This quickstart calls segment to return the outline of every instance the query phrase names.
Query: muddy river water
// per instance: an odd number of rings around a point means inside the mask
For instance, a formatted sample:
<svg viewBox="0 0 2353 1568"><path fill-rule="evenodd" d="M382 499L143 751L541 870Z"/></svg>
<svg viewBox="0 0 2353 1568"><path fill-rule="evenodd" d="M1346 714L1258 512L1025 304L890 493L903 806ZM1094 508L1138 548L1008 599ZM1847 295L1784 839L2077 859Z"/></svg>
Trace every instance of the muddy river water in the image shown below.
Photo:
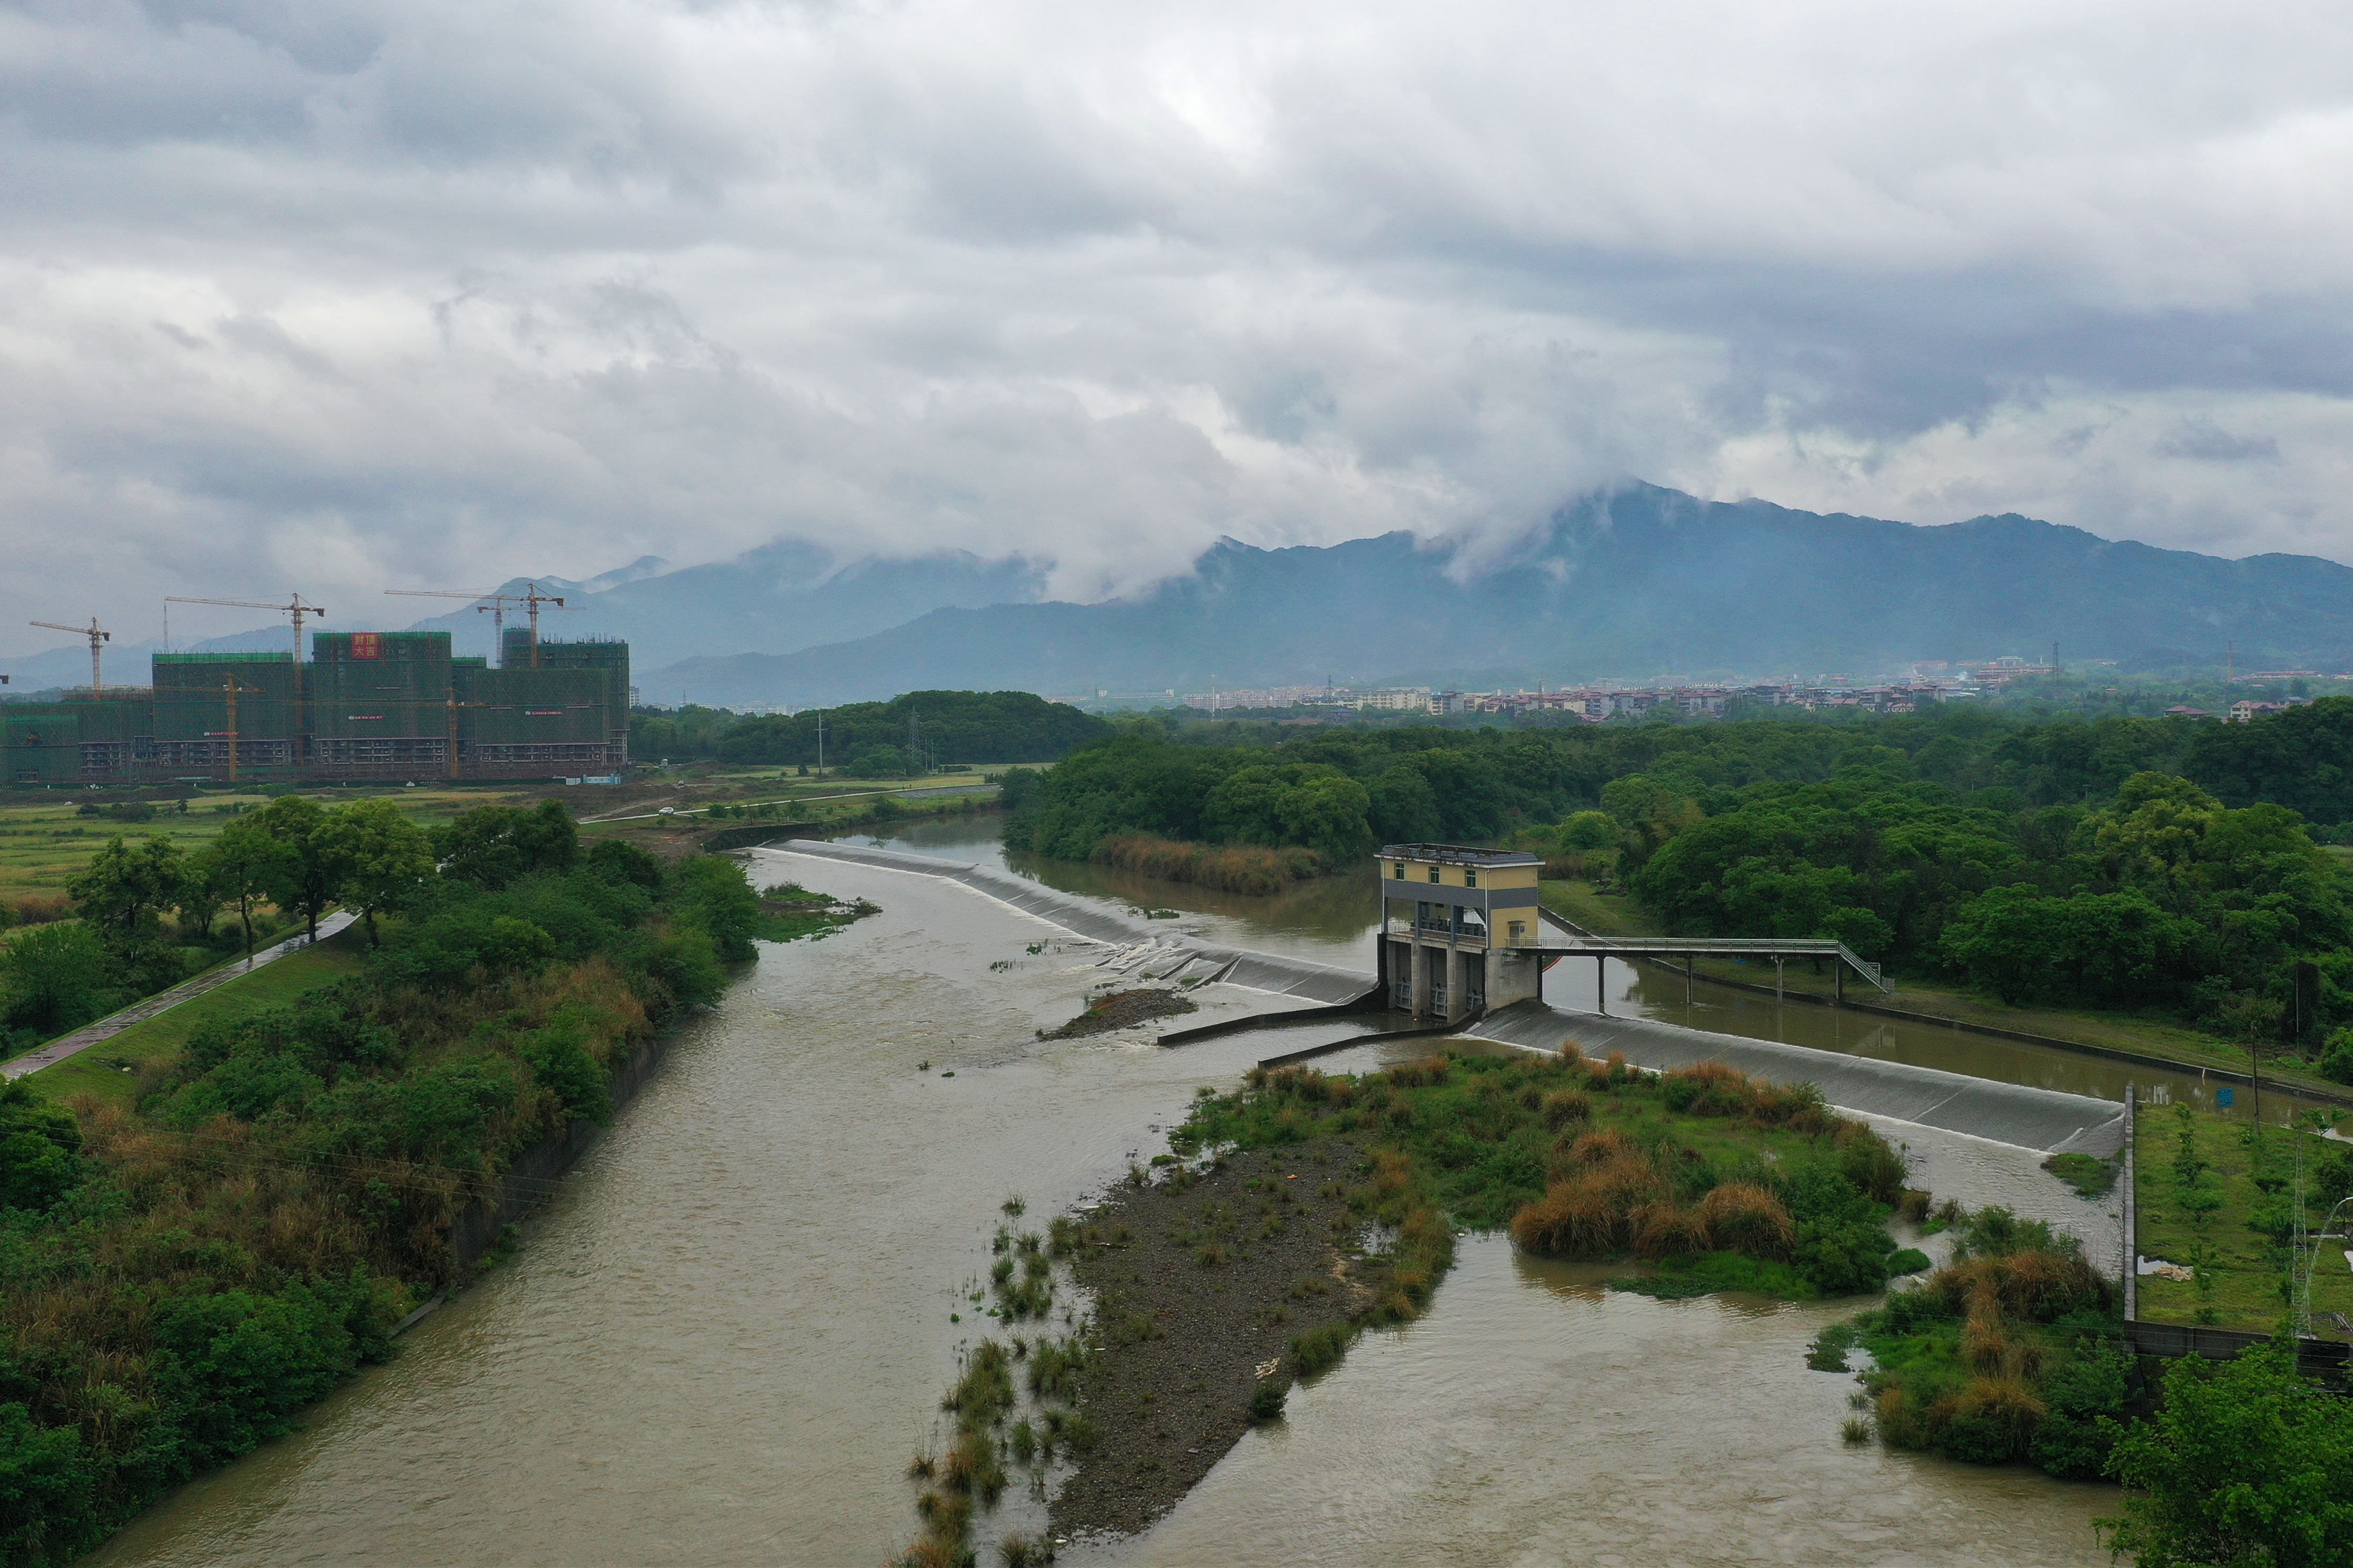
<svg viewBox="0 0 2353 1568"><path fill-rule="evenodd" d="M1102 951L954 883L761 851L754 877L873 898L884 912L823 942L771 949L716 1010L681 1031L665 1065L530 1226L522 1252L412 1331L401 1355L323 1403L301 1432L164 1500L90 1560L101 1564L879 1564L913 1534L906 1459L933 1429L957 1351L976 1334L962 1290L985 1267L1000 1202L1021 1195L1035 1225L1153 1153L1198 1084L1229 1085L1269 1044L1249 1034L1162 1050L1145 1034L1040 1042L1080 1006ZM1852 1378L1804 1368L1805 1342L1853 1303L1795 1306L1716 1297L1667 1303L1602 1289L1595 1271L1525 1259L1499 1239L1472 1238L1424 1321L1368 1338L1335 1373L1293 1394L1287 1420L1254 1432L1145 1536L1074 1549L1064 1561L1124 1564L2105 1564L2090 1521L2115 1505L2111 1490L1840 1444ZM1370 887L1320 883L1287 900L1248 900L1107 879L1084 868L1030 868L1072 889L1186 911L1180 925L1223 942L1369 968ZM2113 1258L2114 1222L2004 1146L1928 1132L1905 1138L1933 1189L2061 1219ZM1754 999L1725 991L1697 999L1627 971L1609 1005L1733 1032L1760 1032ZM2103 1094L2102 1068L1978 1039L1988 1075ZM1892 1056L1939 1047L1895 1030L1821 1039L1855 1020L1792 1005L1780 1038ZM969 825L900 847L1003 863ZM1250 1011L1267 1000L1226 988L1204 1011ZM1550 999L1590 1005L1591 968ZM1017 1496L999 1524L1037 1517Z"/></svg>

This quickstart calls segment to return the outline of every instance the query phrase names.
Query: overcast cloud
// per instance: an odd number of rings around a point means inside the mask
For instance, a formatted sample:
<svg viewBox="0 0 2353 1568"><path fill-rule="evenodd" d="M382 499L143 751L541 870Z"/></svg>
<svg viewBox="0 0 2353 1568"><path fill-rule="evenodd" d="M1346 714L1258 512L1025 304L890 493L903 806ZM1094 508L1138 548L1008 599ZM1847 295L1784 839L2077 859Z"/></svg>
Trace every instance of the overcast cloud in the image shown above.
<svg viewBox="0 0 2353 1568"><path fill-rule="evenodd" d="M153 634L164 593L311 597L381 618L383 586L469 587L529 571L584 578L649 552L683 564L795 534L847 552L954 547L1051 558L1060 595L1093 598L1182 569L1212 539L1318 543L1398 527L1512 535L1568 493L1621 478L1930 523L2010 510L2213 553L2299 551L2352 561L2353 13L2341 6L2126 3L1423 4L659 4L652 0L58 0L0 5L0 650L54 645L22 621L102 615L132 638ZM223 610L174 631L227 632L258 617Z"/></svg>

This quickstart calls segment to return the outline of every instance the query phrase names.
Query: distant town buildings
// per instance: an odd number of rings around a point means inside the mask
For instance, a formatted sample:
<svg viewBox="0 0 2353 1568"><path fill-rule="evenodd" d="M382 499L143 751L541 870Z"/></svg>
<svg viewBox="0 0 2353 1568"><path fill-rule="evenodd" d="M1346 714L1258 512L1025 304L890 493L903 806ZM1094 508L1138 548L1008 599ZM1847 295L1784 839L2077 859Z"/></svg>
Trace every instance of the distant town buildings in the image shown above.
<svg viewBox="0 0 2353 1568"><path fill-rule="evenodd" d="M1943 703L1978 700L2023 679L2063 674L2067 667L2007 656L1985 660L1923 660L1909 665L1909 676L1883 683L1865 683L1834 672L1774 681L1669 683L1638 688L1605 679L1580 686L1481 692L1416 687L1356 689L1335 684L1233 689L1186 694L1179 701L1203 711L1292 710L1291 724L1313 724L1359 713L1451 715L1467 713L1518 717L1556 715L1565 721L1590 722L1666 714L1688 717L1724 717L1738 710L1781 707L1879 713L1915 712ZM2241 700L2221 715L2186 706L2167 710L2170 716L2244 721L2311 700L2299 695L2284 701ZM2353 680L2353 677L2290 669L2237 677L2237 683L2284 683L2294 679ZM2085 660L2082 669L2114 668L2114 660Z"/></svg>

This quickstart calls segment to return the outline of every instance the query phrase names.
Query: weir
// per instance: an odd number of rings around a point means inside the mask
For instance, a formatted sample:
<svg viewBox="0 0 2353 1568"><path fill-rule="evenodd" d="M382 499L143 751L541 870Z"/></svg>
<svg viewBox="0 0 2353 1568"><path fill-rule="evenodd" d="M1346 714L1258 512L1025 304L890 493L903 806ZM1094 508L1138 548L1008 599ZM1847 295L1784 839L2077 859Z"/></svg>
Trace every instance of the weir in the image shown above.
<svg viewBox="0 0 2353 1568"><path fill-rule="evenodd" d="M1635 1066L1662 1070L1714 1059L1777 1083L1812 1082L1837 1109L1919 1124L2049 1153L2067 1152L2107 1157L2122 1147L2124 1106L2104 1100L1927 1068L1645 1020L1565 1011L1531 995L1458 1023L1455 1032L1464 1037L1551 1052L1571 1039L1592 1056L1620 1050ZM1201 942L1180 933L1155 931L1072 897L976 865L909 853L797 839L766 847L772 850L863 864L957 883L1074 933L1121 949L1114 961L1138 978L1238 984L1297 999L1310 1006L1182 1032L1205 1037L1250 1026L1277 1026L1352 1005L1377 1009L1385 994L1373 975ZM1379 1037L1363 1037L1309 1048L1302 1057L1369 1043Z"/></svg>
<svg viewBox="0 0 2353 1568"><path fill-rule="evenodd" d="M854 862L955 882L1082 937L1126 950L1120 965L1139 978L1204 983L1210 980L1325 1005L1354 1003L1366 994L1370 979L1359 973L1295 959L1198 942L1182 933L1156 931L1036 884L967 863L897 851L795 839L762 847L770 850Z"/></svg>

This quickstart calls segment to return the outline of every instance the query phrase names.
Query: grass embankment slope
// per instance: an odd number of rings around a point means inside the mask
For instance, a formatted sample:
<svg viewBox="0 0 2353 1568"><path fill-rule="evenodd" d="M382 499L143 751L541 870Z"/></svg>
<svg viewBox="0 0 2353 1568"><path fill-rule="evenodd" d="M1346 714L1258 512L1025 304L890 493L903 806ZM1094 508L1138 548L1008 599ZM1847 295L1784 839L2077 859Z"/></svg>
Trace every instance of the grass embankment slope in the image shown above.
<svg viewBox="0 0 2353 1568"><path fill-rule="evenodd" d="M2136 1120L2136 1209L2138 1251L2189 1271L2189 1280L2152 1274L2138 1279L2137 1314L2145 1321L2202 1324L2259 1334L2275 1332L2284 1316L2300 1163L2306 1228L2318 1229L2337 1202L2353 1194L2353 1150L2305 1131L2266 1127L2258 1146L2247 1121L2190 1107L2142 1105ZM2323 1338L2353 1339L2338 1314L2353 1321L2353 1274L2341 1242L2318 1242L2311 1291L2312 1331Z"/></svg>
<svg viewBox="0 0 2353 1568"><path fill-rule="evenodd" d="M58 1107L22 1082L0 1099L0 1559L15 1566L69 1562L164 1490L286 1430L304 1405L390 1349L389 1327L426 1295L463 1280L468 1263L451 1249L452 1222L491 1196L518 1156L575 1121L610 1117L612 1077L670 1016L720 996L730 963L752 959L765 913L738 865L705 856L666 868L623 844L582 847L560 816L493 808L458 826L438 871L428 859L375 952L332 946L295 957L154 1020L134 1098L111 1079ZM831 928L844 914L786 916Z"/></svg>
<svg viewBox="0 0 2353 1568"><path fill-rule="evenodd" d="M1898 980L1894 994L1881 994L1850 973L1846 987L1849 1000L1967 1025L2039 1035L2060 1041L2136 1052L2196 1068L2215 1067L2246 1072L2250 1058L2243 1047L2177 1024L2119 1014L2008 1005L1947 984L1908 977ZM1597 892L1585 881L1548 880L1540 885L1544 907L1585 929L1603 936L1646 936L1665 934L1630 894ZM1771 963L1701 958L1694 963L1700 978L1769 987L1775 983ZM1784 983L1789 994L1827 1002L1833 996L1833 975L1794 961L1784 968ZM2264 1077L2277 1076L2284 1086L2343 1094L2347 1089L2314 1075L2276 1068L2267 1061Z"/></svg>
<svg viewBox="0 0 2353 1568"><path fill-rule="evenodd" d="M289 1004L307 994L356 974L361 967L365 932L356 924L318 944L281 957L131 1026L68 1059L27 1076L23 1081L47 1100L62 1103L79 1094L101 1102L129 1105L155 1086L141 1070L166 1067L195 1030L242 1017L261 1007ZM226 962L241 964L242 956Z"/></svg>
<svg viewBox="0 0 2353 1568"><path fill-rule="evenodd" d="M1621 1262L1620 1287L1671 1297L1730 1288L1800 1298L1868 1292L1928 1260L1899 1251L1886 1223L1905 1194L1903 1159L1866 1126L1833 1115L1810 1088L1775 1089L1714 1065L1657 1077L1579 1057L1571 1045L1560 1056L1441 1056L1357 1079L1299 1068L1255 1069L1233 1094L1205 1094L1172 1137L1160 1177L1132 1172L1135 1192L1055 1226L1048 1256L1072 1254L1098 1304L1074 1386L1054 1383L1053 1429L1088 1435L1060 1450L1079 1463L1055 1508L1058 1525L1129 1525L1162 1511L1255 1420L1279 1415L1288 1384L1336 1365L1360 1331L1420 1316L1454 1258L1456 1228L1509 1231L1517 1245L1541 1255ZM924 1533L902 1561L917 1565L957 1563L970 1548L974 1509L991 1506L1008 1466L1043 1470L1053 1451L1010 1394L976 1418L960 1403L954 1466L920 1468ZM976 1346L967 1366L1011 1365L1037 1351L1017 1340Z"/></svg>

